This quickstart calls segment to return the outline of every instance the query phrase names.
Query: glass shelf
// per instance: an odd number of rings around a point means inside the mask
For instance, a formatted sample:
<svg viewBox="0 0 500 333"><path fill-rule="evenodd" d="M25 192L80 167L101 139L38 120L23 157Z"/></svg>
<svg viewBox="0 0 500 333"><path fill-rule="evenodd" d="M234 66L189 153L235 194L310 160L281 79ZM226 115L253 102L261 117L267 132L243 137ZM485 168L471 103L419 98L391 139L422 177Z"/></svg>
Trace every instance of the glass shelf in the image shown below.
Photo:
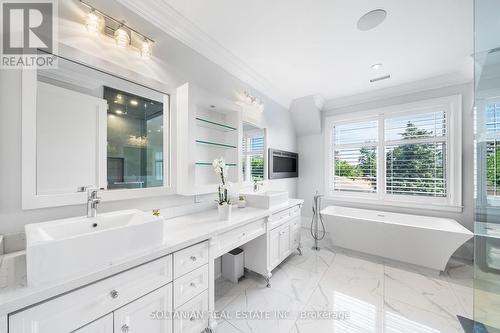
<svg viewBox="0 0 500 333"><path fill-rule="evenodd" d="M195 164L198 166L212 166L212 162L196 162ZM238 165L234 163L226 163L226 166L231 167L235 167Z"/></svg>
<svg viewBox="0 0 500 333"><path fill-rule="evenodd" d="M237 147L233 145L224 144L220 143L213 142L201 140L196 140L196 143L199 144L207 145L215 147L218 147L228 149L236 149Z"/></svg>
<svg viewBox="0 0 500 333"><path fill-rule="evenodd" d="M237 128L224 124L216 122L201 118L197 117L196 118L198 125L209 128L213 129L227 132L231 131L235 131L238 129Z"/></svg>

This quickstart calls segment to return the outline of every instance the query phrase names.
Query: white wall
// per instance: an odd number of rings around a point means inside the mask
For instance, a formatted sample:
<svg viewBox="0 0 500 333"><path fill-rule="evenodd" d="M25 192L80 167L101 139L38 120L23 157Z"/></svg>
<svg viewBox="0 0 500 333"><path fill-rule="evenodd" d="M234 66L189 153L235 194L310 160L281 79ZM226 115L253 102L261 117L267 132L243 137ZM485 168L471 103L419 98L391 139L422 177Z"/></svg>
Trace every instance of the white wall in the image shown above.
<svg viewBox="0 0 500 333"><path fill-rule="evenodd" d="M463 98L462 161L463 204L464 208L461 213L456 213L420 210L416 209L379 207L352 202L348 204L344 203L337 203L333 200L324 200L323 207L329 205L336 204L353 207L384 210L389 211L413 214L453 218L472 231L474 218L473 203L474 170L473 161L474 157L473 140L473 83L442 88L377 100L361 104L332 109L323 112L323 118L333 114L351 113L378 108L433 98L461 94ZM298 137L298 148L300 156L300 167L301 173L297 187L297 196L305 200L303 216L311 217L312 198L316 191L324 194L324 147L323 134ZM472 258L472 249L470 243L464 248L460 249L456 256Z"/></svg>
<svg viewBox="0 0 500 333"><path fill-rule="evenodd" d="M116 72L133 80L139 77L147 77L144 83L168 92L185 82L193 82L213 93L232 99L238 91L247 90L256 95L265 103L264 121L268 130L268 147L296 151L296 135L287 109L268 98L261 92L256 91L204 57L152 26L113 1L98 1L95 5L106 10L111 15L122 18L139 30L152 36L156 41L153 60L145 63L135 52L125 51L116 47L113 41L103 36L95 38L88 35L82 22L85 12L77 1L59 1L60 29L61 55L88 63L106 70ZM25 224L45 221L61 218L84 215L86 207L83 205L23 211L21 207L21 74L18 70L0 70L0 234L9 234L23 232ZM170 207L193 204L195 198L171 195L152 198L102 203L99 210L103 212L121 209L137 208L147 210L163 207ZM296 179L270 181L265 185L270 188L287 190L295 197ZM206 201L212 201L212 196L202 198Z"/></svg>

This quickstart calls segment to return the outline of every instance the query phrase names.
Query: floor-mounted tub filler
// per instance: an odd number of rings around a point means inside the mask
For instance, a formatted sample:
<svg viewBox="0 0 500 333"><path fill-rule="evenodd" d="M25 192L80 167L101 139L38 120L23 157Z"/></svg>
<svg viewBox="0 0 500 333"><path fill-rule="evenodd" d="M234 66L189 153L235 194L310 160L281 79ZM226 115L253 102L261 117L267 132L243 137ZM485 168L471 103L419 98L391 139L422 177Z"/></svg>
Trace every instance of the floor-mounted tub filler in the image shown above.
<svg viewBox="0 0 500 333"><path fill-rule="evenodd" d="M394 213L372 210L351 208L336 206L329 206L321 211L327 232L332 241L333 245L394 260L412 264L440 271L444 271L447 263L452 255L460 246L473 237L471 232L453 219Z"/></svg>

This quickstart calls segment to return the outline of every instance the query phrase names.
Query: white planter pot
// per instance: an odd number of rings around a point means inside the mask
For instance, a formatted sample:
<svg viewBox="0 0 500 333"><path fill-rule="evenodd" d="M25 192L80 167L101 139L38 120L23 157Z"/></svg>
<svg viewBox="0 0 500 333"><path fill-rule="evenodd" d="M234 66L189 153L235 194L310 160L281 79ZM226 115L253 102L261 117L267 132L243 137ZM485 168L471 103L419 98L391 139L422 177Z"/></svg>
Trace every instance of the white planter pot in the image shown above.
<svg viewBox="0 0 500 333"><path fill-rule="evenodd" d="M231 217L232 205L224 204L222 205L218 205L218 210L219 220L223 220L225 221L230 220Z"/></svg>

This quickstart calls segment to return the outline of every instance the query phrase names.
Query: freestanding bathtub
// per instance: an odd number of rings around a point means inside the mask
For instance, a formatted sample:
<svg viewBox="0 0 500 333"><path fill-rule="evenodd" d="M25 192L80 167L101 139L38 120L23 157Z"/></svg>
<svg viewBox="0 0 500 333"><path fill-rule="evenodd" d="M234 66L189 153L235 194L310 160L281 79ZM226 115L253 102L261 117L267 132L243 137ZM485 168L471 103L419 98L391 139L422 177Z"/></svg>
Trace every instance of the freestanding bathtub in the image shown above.
<svg viewBox="0 0 500 333"><path fill-rule="evenodd" d="M333 245L357 251L429 268L435 270L444 271L447 263L451 256L459 247L473 236L471 232L453 219L431 217L343 207L337 206L329 206L321 211L326 230L330 235Z"/></svg>

